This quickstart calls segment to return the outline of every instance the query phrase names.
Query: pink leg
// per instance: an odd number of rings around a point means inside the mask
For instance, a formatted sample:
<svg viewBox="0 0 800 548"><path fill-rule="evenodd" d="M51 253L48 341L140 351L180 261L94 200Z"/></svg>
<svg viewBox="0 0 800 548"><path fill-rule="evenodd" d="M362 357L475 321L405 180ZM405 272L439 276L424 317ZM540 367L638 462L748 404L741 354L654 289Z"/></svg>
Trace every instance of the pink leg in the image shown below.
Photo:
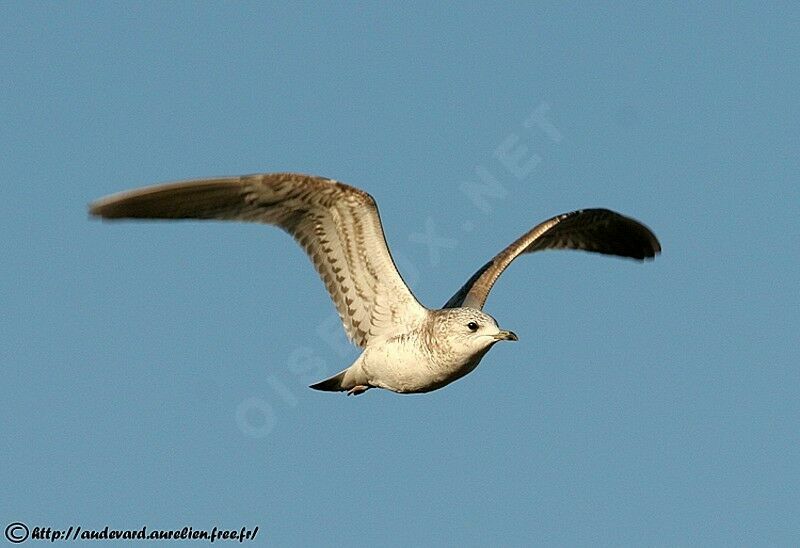
<svg viewBox="0 0 800 548"><path fill-rule="evenodd" d="M348 391L347 394L348 396L352 395L355 396L363 393L367 391L370 387L366 385L357 385Z"/></svg>

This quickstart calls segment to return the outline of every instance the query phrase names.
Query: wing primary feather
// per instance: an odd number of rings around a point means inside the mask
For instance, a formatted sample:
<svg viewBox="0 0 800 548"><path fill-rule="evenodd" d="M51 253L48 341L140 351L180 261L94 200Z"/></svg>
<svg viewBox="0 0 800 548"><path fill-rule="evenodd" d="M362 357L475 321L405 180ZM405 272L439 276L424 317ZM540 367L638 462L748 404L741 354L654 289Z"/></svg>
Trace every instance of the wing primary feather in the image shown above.
<svg viewBox="0 0 800 548"><path fill-rule="evenodd" d="M640 260L652 259L661 252L661 245L653 232L641 222L607 209L596 208L580 210L555 216L534 227L504 249L472 276L447 303L445 307L467 306L482 309L493 285L505 269L521 254L550 249L573 249Z"/></svg>

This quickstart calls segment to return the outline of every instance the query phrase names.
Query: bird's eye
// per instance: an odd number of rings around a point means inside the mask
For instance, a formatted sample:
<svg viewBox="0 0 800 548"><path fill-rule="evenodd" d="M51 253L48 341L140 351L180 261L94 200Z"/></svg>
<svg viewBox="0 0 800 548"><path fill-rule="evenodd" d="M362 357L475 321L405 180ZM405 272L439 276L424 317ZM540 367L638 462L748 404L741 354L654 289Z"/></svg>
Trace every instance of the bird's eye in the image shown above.
<svg viewBox="0 0 800 548"><path fill-rule="evenodd" d="M473 321L472 321L467 324L468 329L473 332L477 331L478 327L479 327L477 323Z"/></svg>

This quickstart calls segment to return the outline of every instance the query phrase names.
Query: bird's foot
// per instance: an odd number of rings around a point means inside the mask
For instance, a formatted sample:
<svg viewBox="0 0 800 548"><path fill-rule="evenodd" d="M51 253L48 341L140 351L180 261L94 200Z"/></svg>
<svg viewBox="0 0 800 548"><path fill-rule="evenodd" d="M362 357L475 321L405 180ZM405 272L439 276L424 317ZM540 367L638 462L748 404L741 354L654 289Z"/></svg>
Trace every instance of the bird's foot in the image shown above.
<svg viewBox="0 0 800 548"><path fill-rule="evenodd" d="M357 385L348 391L347 394L349 396L355 396L363 393L367 391L370 387L366 385Z"/></svg>

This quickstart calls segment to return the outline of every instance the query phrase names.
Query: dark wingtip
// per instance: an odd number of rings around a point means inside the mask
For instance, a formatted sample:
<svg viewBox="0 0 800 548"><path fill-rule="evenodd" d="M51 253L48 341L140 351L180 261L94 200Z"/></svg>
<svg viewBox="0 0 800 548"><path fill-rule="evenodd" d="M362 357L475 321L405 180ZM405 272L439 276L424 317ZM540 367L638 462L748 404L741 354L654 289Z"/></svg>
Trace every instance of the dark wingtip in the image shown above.
<svg viewBox="0 0 800 548"><path fill-rule="evenodd" d="M91 218L96 218L104 220L111 220L124 218L131 215L125 209L125 203L118 200L116 194L111 196L99 199L93 202L88 205L88 213Z"/></svg>
<svg viewBox="0 0 800 548"><path fill-rule="evenodd" d="M100 218L107 218L107 216L103 213L102 209L102 205L98 202L93 202L88 204L87 208L89 217L97 219Z"/></svg>
<svg viewBox="0 0 800 548"><path fill-rule="evenodd" d="M639 260L645 261L646 260L654 260L657 255L661 254L662 250L662 247L660 242L655 235L649 228L642 224L642 228L647 232L648 240L643 257Z"/></svg>

